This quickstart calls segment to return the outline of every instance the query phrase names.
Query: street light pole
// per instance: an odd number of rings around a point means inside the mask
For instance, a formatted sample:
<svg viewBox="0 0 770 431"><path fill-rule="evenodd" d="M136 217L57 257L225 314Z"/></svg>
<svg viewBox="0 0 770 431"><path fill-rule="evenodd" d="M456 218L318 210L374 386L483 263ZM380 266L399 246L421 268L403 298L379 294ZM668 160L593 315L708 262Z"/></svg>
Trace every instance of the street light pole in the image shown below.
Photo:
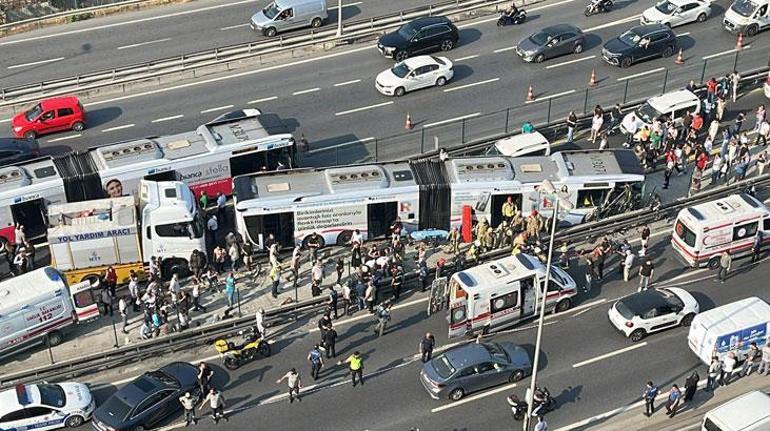
<svg viewBox="0 0 770 431"><path fill-rule="evenodd" d="M337 33L337 37L343 36L342 35L342 0L338 0L338 12Z"/></svg>

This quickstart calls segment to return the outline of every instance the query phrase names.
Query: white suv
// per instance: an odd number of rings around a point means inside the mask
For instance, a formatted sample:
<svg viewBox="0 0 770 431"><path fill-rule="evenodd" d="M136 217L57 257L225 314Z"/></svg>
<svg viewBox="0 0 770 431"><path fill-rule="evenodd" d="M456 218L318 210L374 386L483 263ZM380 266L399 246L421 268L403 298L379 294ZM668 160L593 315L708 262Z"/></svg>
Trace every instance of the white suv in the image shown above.
<svg viewBox="0 0 770 431"><path fill-rule="evenodd" d="M662 288L660 289L649 289L629 295L619 300L609 309L608 314L611 323L621 332L633 342L637 342L650 333L681 325L688 327L699 310L699 305L691 294L680 288Z"/></svg>
<svg viewBox="0 0 770 431"><path fill-rule="evenodd" d="M651 126L654 118L666 117L680 121L686 112L695 113L700 112L701 102L699 98L695 94L688 90L676 90L678 91L669 92L659 96L648 99L645 103L641 105L632 113L627 114L621 124L625 124L630 120L630 116L634 114L638 129L645 125ZM626 132L625 127L621 126L624 133Z"/></svg>

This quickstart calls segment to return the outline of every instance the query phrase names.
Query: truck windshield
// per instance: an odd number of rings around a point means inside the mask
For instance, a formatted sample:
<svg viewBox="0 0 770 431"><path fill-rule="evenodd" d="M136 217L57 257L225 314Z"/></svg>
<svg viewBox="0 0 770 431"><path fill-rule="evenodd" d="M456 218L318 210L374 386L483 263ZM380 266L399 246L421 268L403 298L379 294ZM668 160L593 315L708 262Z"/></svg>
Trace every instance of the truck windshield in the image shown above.
<svg viewBox="0 0 770 431"><path fill-rule="evenodd" d="M750 17L756 10L758 6L749 0L738 0L733 3L731 8L733 11L744 17Z"/></svg>
<svg viewBox="0 0 770 431"><path fill-rule="evenodd" d="M280 8L273 2L274 3L271 3L262 11L265 16L269 19L273 19L280 12Z"/></svg>
<svg viewBox="0 0 770 431"><path fill-rule="evenodd" d="M695 233L684 224L681 220L677 220L675 227L675 234L686 244L691 247L694 247L696 242L696 237Z"/></svg>

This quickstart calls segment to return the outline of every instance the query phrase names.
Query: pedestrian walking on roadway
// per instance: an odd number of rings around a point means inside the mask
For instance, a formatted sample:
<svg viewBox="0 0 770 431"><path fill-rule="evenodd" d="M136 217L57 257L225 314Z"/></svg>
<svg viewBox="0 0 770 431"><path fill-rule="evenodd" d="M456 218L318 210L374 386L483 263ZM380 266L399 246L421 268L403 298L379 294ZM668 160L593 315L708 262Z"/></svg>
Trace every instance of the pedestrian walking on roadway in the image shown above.
<svg viewBox="0 0 770 431"><path fill-rule="evenodd" d="M230 272L225 280L225 293L227 301L228 308L232 308L235 302L235 292L236 288L235 283L235 278L233 272Z"/></svg>
<svg viewBox="0 0 770 431"><path fill-rule="evenodd" d="M595 143L596 140L599 136L599 132L601 129L604 121L603 114L598 107L594 111L594 116L593 114L592 121L590 139L591 143Z"/></svg>
<svg viewBox="0 0 770 431"><path fill-rule="evenodd" d="M200 287L203 282L202 278L201 281L197 281L193 283L191 291L193 310L198 311L206 312L206 307L200 304Z"/></svg>
<svg viewBox="0 0 770 431"><path fill-rule="evenodd" d="M770 376L770 340L768 340L766 345L762 349L761 361L759 367L757 371L758 375L764 374Z"/></svg>
<svg viewBox="0 0 770 431"><path fill-rule="evenodd" d="M214 372L208 365L206 362L199 362L197 370L197 382L201 392L201 394L207 394L211 388L211 381L213 377Z"/></svg>
<svg viewBox="0 0 770 431"><path fill-rule="evenodd" d="M421 362L426 363L432 359L432 355L435 345L435 339L433 335L428 331L421 340L419 344L418 352L421 356Z"/></svg>
<svg viewBox="0 0 770 431"><path fill-rule="evenodd" d="M269 275L271 282L271 296L275 299L277 299L279 294L280 274L280 265L271 265L271 269Z"/></svg>
<svg viewBox="0 0 770 431"><path fill-rule="evenodd" d="M363 370L364 366L363 359L359 351L355 351L344 361L339 361L337 365L342 365L343 362L348 364L351 374L352 384L354 388L359 382L362 386L364 385Z"/></svg>
<svg viewBox="0 0 770 431"><path fill-rule="evenodd" d="M336 290L334 285L330 285L328 288L328 294L327 305L328 311L334 315L334 320L338 319L338 304L339 292Z"/></svg>
<svg viewBox="0 0 770 431"><path fill-rule="evenodd" d="M685 387L684 402L688 402L692 401L697 389L698 384L700 377L697 371L693 371L691 375L686 379L685 383Z"/></svg>
<svg viewBox="0 0 770 431"><path fill-rule="evenodd" d="M720 254L719 261L719 266L718 270L717 279L720 283L724 283L728 276L728 272L730 271L732 263L732 258L729 251L725 250Z"/></svg>
<svg viewBox="0 0 770 431"><path fill-rule="evenodd" d="M127 330L128 322L128 306L126 297L121 297L118 302L119 313L121 317L122 323L122 333L127 334L130 332Z"/></svg>
<svg viewBox="0 0 770 431"><path fill-rule="evenodd" d="M301 402L301 399L299 395L299 392L302 387L301 379L299 374L295 368L291 368L286 374L276 381L276 384L279 384L286 379L289 391L288 394L290 403L293 403L295 399Z"/></svg>
<svg viewBox="0 0 770 431"><path fill-rule="evenodd" d="M212 418L215 424L218 424L219 420L223 419L227 422L229 421L227 417L224 412L224 409L226 405L224 397L221 392L217 391L215 388L211 388L207 396L203 401L203 405L208 401L212 412Z"/></svg>
<svg viewBox="0 0 770 431"><path fill-rule="evenodd" d="M322 339L323 346L326 352L326 358L332 358L336 357L336 341L338 334L333 325L330 325L323 334Z"/></svg>
<svg viewBox="0 0 770 431"><path fill-rule="evenodd" d="M651 259L648 257L641 266L639 270L640 281L639 286L639 290L640 292L649 288L651 280L654 274L654 266Z"/></svg>
<svg viewBox="0 0 770 431"><path fill-rule="evenodd" d="M320 346L317 344L309 351L307 358L311 366L311 376L313 380L317 380L321 369L323 366L323 359L322 354L320 350Z"/></svg>
<svg viewBox="0 0 770 431"><path fill-rule="evenodd" d="M682 395L678 385L674 384L669 392L665 406L667 414L670 418L674 417L678 408Z"/></svg>
<svg viewBox="0 0 770 431"><path fill-rule="evenodd" d="M113 301L114 299L110 293L109 289L105 285L101 291L101 303L104 311L103 312L104 315L108 315L112 317L114 312L113 311Z"/></svg>
<svg viewBox="0 0 770 431"><path fill-rule="evenodd" d="M179 398L180 403L183 407L185 416L185 428L191 424L197 424L197 419L195 416L195 400L192 396L189 391Z"/></svg>
<svg viewBox="0 0 770 431"><path fill-rule="evenodd" d="M567 127L567 132L566 143L569 144L573 143L574 135L577 125L577 117L574 111L570 111L566 121Z"/></svg>
<svg viewBox="0 0 770 431"><path fill-rule="evenodd" d="M226 196L222 192L218 192L216 203L217 207L217 214L218 222L221 226L226 223Z"/></svg>
<svg viewBox="0 0 770 431"><path fill-rule="evenodd" d="M758 230L755 235L752 246L752 250L751 261L753 263L759 260L761 253L761 249L763 242L763 232L760 230Z"/></svg>
<svg viewBox="0 0 770 431"><path fill-rule="evenodd" d="M642 396L645 403L645 410L644 415L648 417L652 416L655 410L655 401L656 397L660 392L657 386L654 385L652 381L648 381L644 389Z"/></svg>
<svg viewBox="0 0 770 431"><path fill-rule="evenodd" d="M713 356L710 364L708 370L707 381L706 385L705 390L710 392L715 390L717 382L720 378L722 374L722 363L717 356Z"/></svg>
<svg viewBox="0 0 770 431"><path fill-rule="evenodd" d="M537 422L535 426L534 431L548 431L548 426L546 421L543 415L538 415L537 418Z"/></svg>

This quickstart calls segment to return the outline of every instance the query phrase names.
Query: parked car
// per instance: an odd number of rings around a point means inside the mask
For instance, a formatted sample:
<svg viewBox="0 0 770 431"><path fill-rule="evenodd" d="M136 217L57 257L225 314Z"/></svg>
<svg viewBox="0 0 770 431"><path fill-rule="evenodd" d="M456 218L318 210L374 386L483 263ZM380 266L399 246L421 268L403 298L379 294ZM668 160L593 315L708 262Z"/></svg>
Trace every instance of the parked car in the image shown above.
<svg viewBox="0 0 770 431"><path fill-rule="evenodd" d="M0 138L0 166L8 165L17 163L40 156L39 145L37 141L33 139L5 138Z"/></svg>
<svg viewBox="0 0 770 431"><path fill-rule="evenodd" d="M95 408L95 401L88 387L83 384L71 382L52 384L45 383L41 384L17 385L14 389L10 389L0 392L0 430L51 430L64 427L73 428L79 427L90 418Z"/></svg>
<svg viewBox="0 0 770 431"><path fill-rule="evenodd" d="M425 363L420 374L421 382L432 398L436 399L447 398L454 401L461 399L466 394L502 384L519 381L531 373L532 366L529 354L520 346L507 342L501 343L470 343L449 350Z"/></svg>
<svg viewBox="0 0 770 431"><path fill-rule="evenodd" d="M64 130L82 131L86 125L85 111L79 100L73 96L46 99L40 102L30 109L16 115L10 123L15 136L30 139L46 134Z"/></svg>
<svg viewBox="0 0 770 431"><path fill-rule="evenodd" d="M619 36L608 41L604 46L602 52L603 59L610 64L626 68L639 61L655 57L668 57L674 54L677 46L676 35L670 28L662 24L651 24L633 27Z"/></svg>
<svg viewBox="0 0 770 431"><path fill-rule="evenodd" d="M645 10L640 17L641 25L657 23L672 27L694 22L703 22L707 20L711 13L710 2L699 0L662 0L655 5Z"/></svg>
<svg viewBox="0 0 770 431"><path fill-rule="evenodd" d="M457 28L448 18L441 16L417 18L403 25L395 31L381 36L377 45L378 50L385 56L400 62L415 54L438 51L449 51L457 45L459 38L459 32Z"/></svg>
<svg viewBox="0 0 770 431"><path fill-rule="evenodd" d="M410 91L432 86L444 86L453 76L453 66L451 61L445 57L435 57L427 55L423 55L407 59L380 73L375 80L375 87L383 95L399 97Z"/></svg>
<svg viewBox="0 0 770 431"><path fill-rule="evenodd" d="M699 304L690 293L680 288L663 288L659 289L649 289L629 295L615 302L608 312L610 321L617 329L634 342L638 342L648 334L677 326L689 326L699 311Z"/></svg>
<svg viewBox="0 0 770 431"><path fill-rule="evenodd" d="M326 0L275 0L251 17L250 25L253 30L259 32L268 37L274 37L278 32L306 27L311 27L316 28L321 27L328 18Z"/></svg>
<svg viewBox="0 0 770 431"><path fill-rule="evenodd" d="M173 362L157 370L145 373L113 394L101 405L94 412L92 423L95 429L99 431L142 431L152 428L163 420L181 409L179 398L189 391L195 398L200 396L200 390L197 384L197 370L195 366L185 362Z"/></svg>
<svg viewBox="0 0 770 431"><path fill-rule="evenodd" d="M552 26L546 27L521 40L516 47L516 52L524 61L539 63L547 59L571 53L580 54L583 50L585 42L585 37L582 30L571 24L559 24Z"/></svg>

